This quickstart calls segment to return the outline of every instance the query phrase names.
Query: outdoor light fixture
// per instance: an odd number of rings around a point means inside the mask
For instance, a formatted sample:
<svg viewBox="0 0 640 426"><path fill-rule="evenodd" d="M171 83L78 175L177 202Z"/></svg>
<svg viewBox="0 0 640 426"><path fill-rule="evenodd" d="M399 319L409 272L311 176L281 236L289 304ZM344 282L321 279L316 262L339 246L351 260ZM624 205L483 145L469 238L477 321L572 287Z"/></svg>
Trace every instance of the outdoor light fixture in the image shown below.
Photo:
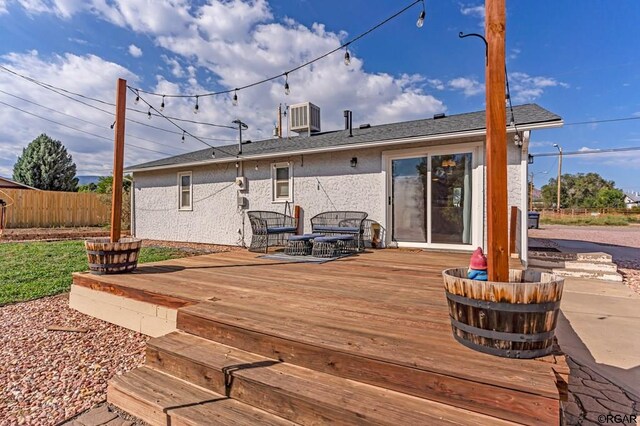
<svg viewBox="0 0 640 426"><path fill-rule="evenodd" d="M149 107L148 113L148 117L147 117L150 121L152 117L151 111L151 107Z"/></svg>
<svg viewBox="0 0 640 426"><path fill-rule="evenodd" d="M110 126L111 130L112 128L113 130L116 123L116 121L114 121Z"/></svg>
<svg viewBox="0 0 640 426"><path fill-rule="evenodd" d="M528 164L534 164L534 156L530 154L528 154Z"/></svg>
<svg viewBox="0 0 640 426"><path fill-rule="evenodd" d="M197 114L199 111L199 102L198 104L199 97L197 94L195 97L195 102L194 111L193 109L194 114Z"/></svg>
<svg viewBox="0 0 640 426"><path fill-rule="evenodd" d="M215 152L216 151L212 149L212 153L211 156L214 160L216 157Z"/></svg>
<svg viewBox="0 0 640 426"><path fill-rule="evenodd" d="M236 168L239 168L239 162L236 162L235 165Z"/></svg>
<svg viewBox="0 0 640 426"><path fill-rule="evenodd" d="M184 130L182 136L181 140L182 138L182 143L184 143L185 139L185 132Z"/></svg>
<svg viewBox="0 0 640 426"><path fill-rule="evenodd" d="M346 66L349 66L351 62L351 58L350 53L347 46L346 51L344 57L344 62Z"/></svg>
<svg viewBox="0 0 640 426"><path fill-rule="evenodd" d="M165 95L162 96L162 101L160 107L160 111L163 111L165 107Z"/></svg>
<svg viewBox="0 0 640 426"><path fill-rule="evenodd" d="M351 161L350 162L351 167L354 167L354 169L357 165L358 160L357 157L352 157Z"/></svg>
<svg viewBox="0 0 640 426"><path fill-rule="evenodd" d="M423 8L416 23L416 25L418 28L422 28L423 27L426 15L424 0L422 2L422 6Z"/></svg>
<svg viewBox="0 0 640 426"><path fill-rule="evenodd" d="M140 100L139 92L140 91L136 90L136 97L134 101L134 103L137 105L138 104Z"/></svg>
<svg viewBox="0 0 640 426"><path fill-rule="evenodd" d="M290 93L290 89L288 81L288 73L285 73L285 86L284 84L285 95L289 95Z"/></svg>
<svg viewBox="0 0 640 426"><path fill-rule="evenodd" d="M236 88L232 99L232 105L234 106L238 106L238 101L237 90Z"/></svg>
<svg viewBox="0 0 640 426"><path fill-rule="evenodd" d="M255 166L255 170L258 171L258 163L256 162Z"/></svg>
<svg viewBox="0 0 640 426"><path fill-rule="evenodd" d="M519 147L521 147L523 143L522 144L522 140L519 134L519 132L516 132L514 136L514 144Z"/></svg>

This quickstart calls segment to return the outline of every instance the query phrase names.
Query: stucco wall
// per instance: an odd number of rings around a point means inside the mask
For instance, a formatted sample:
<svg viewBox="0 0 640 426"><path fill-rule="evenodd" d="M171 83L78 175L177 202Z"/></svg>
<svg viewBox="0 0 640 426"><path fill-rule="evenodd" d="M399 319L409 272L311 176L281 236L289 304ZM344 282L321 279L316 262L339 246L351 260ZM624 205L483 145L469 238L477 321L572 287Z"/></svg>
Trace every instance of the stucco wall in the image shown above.
<svg viewBox="0 0 640 426"><path fill-rule="evenodd" d="M293 166L293 204L301 206L303 210L305 232L310 230L309 219L316 214L328 210L360 210L368 212L369 218L378 222L386 229L385 179L383 173L383 152L392 149L379 147L357 150L288 157L258 161L244 161L238 169L233 163L135 173L135 235L142 238L238 245L250 243L251 231L249 222L246 218L245 210L267 210L284 212L284 203L272 203L271 164L275 162L291 162ZM509 180L509 205L520 205L520 150L509 142ZM177 172L191 171L193 178L193 211L178 211ZM237 209L237 189L233 181L242 171L248 179L248 190L242 194L249 201L246 209ZM439 146L443 143L430 142L405 146L394 146L393 150L426 146ZM478 138L447 141L447 146L462 143L478 142ZM358 157L357 168L350 167L351 157ZM480 149L479 156L481 171L484 154ZM482 199L482 184L477 187ZM478 214L482 215L482 208L478 208Z"/></svg>

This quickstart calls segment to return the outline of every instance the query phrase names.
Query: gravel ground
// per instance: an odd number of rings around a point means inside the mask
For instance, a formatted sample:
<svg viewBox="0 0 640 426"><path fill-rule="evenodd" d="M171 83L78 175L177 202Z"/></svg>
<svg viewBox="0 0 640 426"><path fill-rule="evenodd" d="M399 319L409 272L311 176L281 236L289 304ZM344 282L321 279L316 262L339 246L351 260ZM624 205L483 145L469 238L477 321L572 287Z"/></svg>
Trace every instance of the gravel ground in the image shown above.
<svg viewBox="0 0 640 426"><path fill-rule="evenodd" d="M529 229L530 246L557 247L565 240L583 241L599 244L601 251L613 253L614 261L618 266L619 271L623 276L623 282L638 294L640 293L640 225L618 226L577 226L555 225L542 225L541 229Z"/></svg>
<svg viewBox="0 0 640 426"><path fill-rule="evenodd" d="M108 380L115 375L132 369L142 364L147 337L125 329L82 314L68 307L68 294L0 307L0 420L0 425L54 425L105 400ZM90 329L85 333L58 331L46 331L47 327L53 325Z"/></svg>

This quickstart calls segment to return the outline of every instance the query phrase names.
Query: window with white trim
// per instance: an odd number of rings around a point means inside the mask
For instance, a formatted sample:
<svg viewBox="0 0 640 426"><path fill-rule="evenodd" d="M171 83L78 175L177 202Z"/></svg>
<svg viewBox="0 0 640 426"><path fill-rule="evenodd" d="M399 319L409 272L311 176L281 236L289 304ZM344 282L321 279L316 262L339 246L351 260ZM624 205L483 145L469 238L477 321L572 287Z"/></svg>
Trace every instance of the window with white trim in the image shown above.
<svg viewBox="0 0 640 426"><path fill-rule="evenodd" d="M178 204L179 210L192 210L192 172L179 172L178 175Z"/></svg>
<svg viewBox="0 0 640 426"><path fill-rule="evenodd" d="M272 164L272 198L274 202L292 202L293 183L292 166L288 161L283 163L276 163Z"/></svg>

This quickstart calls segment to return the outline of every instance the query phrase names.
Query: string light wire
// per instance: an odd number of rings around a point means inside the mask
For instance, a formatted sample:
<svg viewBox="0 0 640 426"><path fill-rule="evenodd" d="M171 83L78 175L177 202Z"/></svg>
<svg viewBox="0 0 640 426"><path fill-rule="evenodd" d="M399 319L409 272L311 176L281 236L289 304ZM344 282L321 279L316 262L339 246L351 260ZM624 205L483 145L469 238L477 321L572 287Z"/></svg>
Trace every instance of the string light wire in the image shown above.
<svg viewBox="0 0 640 426"><path fill-rule="evenodd" d="M188 95L159 93L145 90L140 88L131 88L135 91L149 95L170 98L183 98L206 97L227 94L239 91L253 87L275 80L285 77L289 74L306 67L339 51L361 39L399 16L420 2L424 5L424 0L415 0L396 13L385 19L361 34L333 49L315 58L297 66L281 73L246 85L220 91Z"/></svg>

